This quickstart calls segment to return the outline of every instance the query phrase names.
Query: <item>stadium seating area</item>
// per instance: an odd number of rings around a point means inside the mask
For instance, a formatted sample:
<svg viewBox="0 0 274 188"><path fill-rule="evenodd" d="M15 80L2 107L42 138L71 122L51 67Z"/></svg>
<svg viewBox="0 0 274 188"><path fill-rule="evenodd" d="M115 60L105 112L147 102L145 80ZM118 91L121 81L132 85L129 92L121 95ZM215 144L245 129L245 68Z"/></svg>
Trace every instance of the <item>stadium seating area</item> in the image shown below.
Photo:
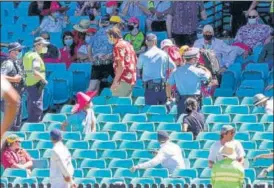
<svg viewBox="0 0 274 188"><path fill-rule="evenodd" d="M246 152L245 167L245 184L257 184L264 183L273 184L273 172L263 179L257 178L262 169L272 164L273 159L264 159L252 160L256 155L273 152L273 115L264 115L264 109L254 107L252 97L257 93L263 93L266 86L273 83L273 71L268 71L268 65L254 63L242 66L249 61L257 62L262 47L257 47L253 54L246 59L239 59L223 74L221 87L216 90L213 98L203 98L202 111L205 115L207 124L205 132L201 132L195 141L192 134L187 132L182 132L181 124L184 114L177 120L177 113L175 104L169 112L165 105L153 106L145 106L144 101L144 91L141 80L138 80L133 92L132 98L124 98L112 97L110 89L104 89L101 94L93 99L94 109L97 119L97 132L86 135L82 134L82 124L76 120L69 125L63 135L66 146L70 149L73 159L73 164L76 170L74 175L76 184L111 184L117 182L136 185L155 184L173 185L178 184L201 184L205 185L210 184L211 169L207 168L207 159L210 147L219 137L220 128L225 124L232 124L237 130L236 139L240 140ZM22 127L20 132L12 132L23 138L22 147L28 151L34 160L34 168L29 178L27 172L21 169L5 169L1 165L1 183L5 188L10 182L14 188L15 184L49 184L49 161L52 144L49 140L49 131L55 128L60 128L62 122L70 116L72 107L69 103L76 93L87 89L91 72L91 63L73 63L67 71L65 64L46 64L46 73L49 83L44 92L44 107L45 115L41 123L25 123ZM15 11L10 2L1 2L1 42L19 41L24 45L31 47L34 37L29 33L39 25L39 17L27 17L27 9L30 2L22 2ZM134 173L129 171L132 166L153 158L152 150L158 150L157 133L160 129L170 132L170 139L179 145L182 149L187 169L174 171L170 176L167 170L158 166L152 169L139 170ZM222 3L218 4L212 8L212 2L206 3L207 12L214 11L205 23L214 23L215 29L223 23L222 7ZM68 13L72 24L77 24L82 17L75 17L73 10L77 2L61 2L70 6ZM57 47L61 47L61 33L51 33L51 39ZM23 96L22 101L23 105L22 112L24 120L28 118L26 102L27 96ZM167 36L165 32L156 33L159 38L159 42ZM140 28L145 30L145 18L141 18ZM268 96L273 96L273 89L264 93ZM56 109L59 113L51 113L52 109ZM102 12L106 11L104 6Z"/></svg>

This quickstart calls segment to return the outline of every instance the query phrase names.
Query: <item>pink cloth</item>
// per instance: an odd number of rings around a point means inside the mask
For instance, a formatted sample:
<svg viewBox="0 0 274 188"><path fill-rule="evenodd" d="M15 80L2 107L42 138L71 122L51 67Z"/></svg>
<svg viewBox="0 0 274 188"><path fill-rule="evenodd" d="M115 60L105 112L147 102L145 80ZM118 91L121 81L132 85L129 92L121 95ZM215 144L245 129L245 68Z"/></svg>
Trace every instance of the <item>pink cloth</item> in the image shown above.
<svg viewBox="0 0 274 188"><path fill-rule="evenodd" d="M69 51L65 49L67 48L65 47L64 47L60 49L61 58L60 58L59 62L62 62L66 64L66 68L68 69L73 62L75 58L76 54L76 48L75 51L75 55L73 57L71 56Z"/></svg>
<svg viewBox="0 0 274 188"><path fill-rule="evenodd" d="M236 42L231 45L233 46L237 46L248 52L251 52L252 49L247 45L243 43L239 42Z"/></svg>

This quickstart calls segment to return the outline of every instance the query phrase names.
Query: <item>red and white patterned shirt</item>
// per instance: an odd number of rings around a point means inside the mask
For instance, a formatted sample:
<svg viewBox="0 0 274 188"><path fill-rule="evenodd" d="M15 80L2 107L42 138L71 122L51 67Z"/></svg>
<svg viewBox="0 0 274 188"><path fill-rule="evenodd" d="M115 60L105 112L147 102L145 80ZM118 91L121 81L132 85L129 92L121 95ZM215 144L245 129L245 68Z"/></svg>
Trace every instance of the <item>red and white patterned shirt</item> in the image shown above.
<svg viewBox="0 0 274 188"><path fill-rule="evenodd" d="M113 65L115 73L120 62L124 67L124 69L119 81L123 81L131 85L134 85L136 82L136 71L137 57L132 45L128 42L122 39L121 39L114 45L113 52L114 61Z"/></svg>

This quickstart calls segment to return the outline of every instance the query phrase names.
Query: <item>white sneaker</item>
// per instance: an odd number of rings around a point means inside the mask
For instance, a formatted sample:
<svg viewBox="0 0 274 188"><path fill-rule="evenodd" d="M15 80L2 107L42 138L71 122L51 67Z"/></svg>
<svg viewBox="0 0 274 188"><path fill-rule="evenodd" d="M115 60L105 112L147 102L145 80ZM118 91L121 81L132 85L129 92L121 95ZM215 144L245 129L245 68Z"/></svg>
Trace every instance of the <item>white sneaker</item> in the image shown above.
<svg viewBox="0 0 274 188"><path fill-rule="evenodd" d="M266 169L263 169L258 176L258 178L265 178L266 177L268 173Z"/></svg>

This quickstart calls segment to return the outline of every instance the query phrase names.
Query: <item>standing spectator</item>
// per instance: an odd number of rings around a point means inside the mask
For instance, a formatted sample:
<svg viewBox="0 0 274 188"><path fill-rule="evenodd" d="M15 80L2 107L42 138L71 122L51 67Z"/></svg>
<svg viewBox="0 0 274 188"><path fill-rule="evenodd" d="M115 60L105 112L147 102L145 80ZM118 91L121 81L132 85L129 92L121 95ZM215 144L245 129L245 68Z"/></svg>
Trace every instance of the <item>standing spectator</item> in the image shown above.
<svg viewBox="0 0 274 188"><path fill-rule="evenodd" d="M223 157L219 152L222 147L227 143L231 143L235 147L236 157L235 155L235 160L239 162L243 167L244 163L244 160L245 152L242 145L239 141L235 140L234 141L235 132L235 128L230 125L224 125L221 130L220 141L216 141L211 147L210 149L210 153L208 157L209 163L209 168L212 168L213 164L223 159Z"/></svg>
<svg viewBox="0 0 274 188"><path fill-rule="evenodd" d="M143 32L139 30L139 19L135 17L131 17L128 21L128 30L131 32L124 36L124 39L132 44L136 53L138 55L144 52L146 48L145 47L144 45L145 41L145 36Z"/></svg>
<svg viewBox="0 0 274 188"><path fill-rule="evenodd" d="M265 113L268 114L273 115L273 98L271 98L267 97L262 94L256 94L253 98L253 104L256 106L264 107L265 109Z"/></svg>
<svg viewBox="0 0 274 188"><path fill-rule="evenodd" d="M94 91L98 91L105 87L105 86L109 86L105 83L105 79L107 79L111 75L113 79L114 77L113 62L112 54L113 50L113 45L112 45L108 42L108 38L106 34L106 31L110 28L109 25L110 24L108 15L101 18L99 25L100 28L92 38L89 44L88 49L88 53L90 62L92 62L92 67L91 80L90 85L88 90Z"/></svg>
<svg viewBox="0 0 274 188"><path fill-rule="evenodd" d="M117 1L107 1L105 5L106 5L106 13L110 15L111 16L117 16L119 12L118 5Z"/></svg>
<svg viewBox="0 0 274 188"><path fill-rule="evenodd" d="M40 22L42 21L43 17L43 15L41 13L45 10L49 9L50 7L51 1L34 1L30 3L28 11L28 16L39 16Z"/></svg>
<svg viewBox="0 0 274 188"><path fill-rule="evenodd" d="M150 12L147 8L147 1L135 1L132 0L128 1L123 1L123 2L120 7L121 12L124 17L127 18L133 17L142 16L150 15Z"/></svg>
<svg viewBox="0 0 274 188"><path fill-rule="evenodd" d="M161 43L161 49L167 53L176 66L178 66L182 65L183 61L180 53L180 49L175 45L173 43L170 39L164 39Z"/></svg>
<svg viewBox="0 0 274 188"><path fill-rule="evenodd" d="M139 56L137 67L139 69L138 72L142 79L144 83L145 93L145 105L158 105L166 103L166 94L165 90L166 84L166 75L169 70L175 68L175 66L166 53L157 47L157 38L155 34L148 34L146 37L146 44L149 50ZM142 75L140 74L142 70Z"/></svg>
<svg viewBox="0 0 274 188"><path fill-rule="evenodd" d="M183 131L186 132L192 132L194 137L195 140L197 136L197 135L204 130L205 119L204 115L198 112L197 113L198 108L198 104L196 100L196 99L190 97L185 101L185 105L187 114L188 115L184 116L183 123Z"/></svg>
<svg viewBox="0 0 274 188"><path fill-rule="evenodd" d="M120 31L118 27L113 27L107 31L108 39L110 43L114 45L113 52L113 54L114 64L113 64L115 75L111 88L113 96L125 97L129 97L132 93L132 89L136 82L136 70L137 58L134 50L132 45L123 39Z"/></svg>
<svg viewBox="0 0 274 188"><path fill-rule="evenodd" d="M259 175L257 176L260 178L265 178L269 172L273 171L274 167L273 164L271 165L267 168L263 169ZM267 154L262 154L255 157L254 160L261 159L259 158L268 159L272 159L273 161L274 157L274 152Z"/></svg>
<svg viewBox="0 0 274 188"><path fill-rule="evenodd" d="M32 159L28 153L23 149L20 146L20 144L22 140L15 134L10 134L4 139L2 148L1 157L1 163L5 169L10 168L22 169L26 169L29 176L31 173L31 169L33 165Z"/></svg>
<svg viewBox="0 0 274 188"><path fill-rule="evenodd" d="M271 40L271 33L273 32L273 28L272 28L268 25L259 23L259 16L257 11L255 10L253 10L249 12L248 17L248 23L240 28L237 33L235 38L235 42L243 43L252 49L258 45L263 45L267 42Z"/></svg>
<svg viewBox="0 0 274 188"><path fill-rule="evenodd" d="M185 113L185 102L187 98L191 97L195 98L198 102L198 107L200 110L201 106L201 87L202 81L204 82L208 82L211 77L211 73L204 67L200 66L196 67L199 59L199 49L197 48L191 48L183 54L186 61L185 65L178 67L175 72L174 70L173 72L168 80L167 91L166 89L168 100L171 100L171 86L176 85L177 91L177 101L176 99L177 107L178 117L183 113Z"/></svg>
<svg viewBox="0 0 274 188"><path fill-rule="evenodd" d="M29 52L25 55L23 59L23 63L26 74L26 88L28 95L27 105L28 109L28 122L38 122L41 120L43 113L43 92L44 88L47 83L46 79L45 78L45 66L40 54L43 54L47 52L47 45L50 43L41 37L37 37L34 41L34 51Z"/></svg>
<svg viewBox="0 0 274 188"><path fill-rule="evenodd" d="M100 8L100 2L88 1L77 1L76 9L75 12L75 16L89 16L90 21L92 21L92 23L96 23L93 21L95 21L95 17L100 13L98 12Z"/></svg>
<svg viewBox="0 0 274 188"><path fill-rule="evenodd" d="M243 186L245 174L243 166L237 161L235 161L236 156L235 153L235 145L232 143L225 143L224 145L219 151L223 158L223 159L214 164L211 173L211 179L212 187L217 188L242 188Z"/></svg>
<svg viewBox="0 0 274 188"><path fill-rule="evenodd" d="M20 97L16 91L6 79L1 75L1 100L3 99L6 104L5 107L4 111L4 115L3 119L0 123L0 127L1 129L0 134L1 132L1 138L5 133L7 131L8 131L10 126L14 120L14 119L16 116L17 111L17 107L20 102Z"/></svg>
<svg viewBox="0 0 274 188"><path fill-rule="evenodd" d="M152 2L152 6L149 7L149 10L151 14L149 18L147 19L146 20L146 24L148 31L166 31L167 29L167 24L166 20L167 12L169 9L171 5L171 2L169 1L164 1L157 0L153 1L150 2Z"/></svg>
<svg viewBox="0 0 274 188"><path fill-rule="evenodd" d="M41 54L41 58L45 61L43 62L54 62L58 61L60 54L58 48L52 44L49 44L48 46L48 50L46 54ZM40 35L40 37L44 38L46 41L50 42L50 34L47 32L42 32Z"/></svg>
<svg viewBox="0 0 274 188"><path fill-rule="evenodd" d="M160 147L159 151L156 152L156 156L152 159L144 163L133 166L131 170L134 172L138 169L143 169L152 168L158 165L159 164L161 164L163 168L167 168L169 172L169 174L171 174L177 169L185 169L185 165L183 157L181 148L176 144L172 143L169 139L167 132L162 131L158 131L158 142L160 143Z"/></svg>
<svg viewBox="0 0 274 188"><path fill-rule="evenodd" d="M53 144L53 148L51 153L50 162L50 183L52 188L66 188L70 187L72 188L76 188L76 185L73 180L74 168L72 164L72 158L70 153L66 146L62 143L62 132L57 129L53 129L50 133L50 137Z"/></svg>
<svg viewBox="0 0 274 188"><path fill-rule="evenodd" d="M93 97L98 93L94 92L90 92L86 93L78 92L76 96L77 104L73 107L72 112L73 115L69 116L69 117L62 125L62 130L65 130L65 127L69 124L70 124L73 119L75 118L79 118L81 121L84 128L83 130L83 134L87 134L92 132L96 132L96 119L94 111L92 107L93 107L93 105L91 101Z"/></svg>
<svg viewBox="0 0 274 188"><path fill-rule="evenodd" d="M215 53L220 63L220 66L225 70L232 64L234 63L235 59L239 56L244 54L244 50L236 46L230 46L228 45L223 41L214 37L214 31L212 26L210 25L205 25L203 29L203 38L196 40L194 44L194 47L202 49L211 50Z"/></svg>
<svg viewBox="0 0 274 188"><path fill-rule="evenodd" d="M198 23L198 15L200 11L201 18L205 20L207 16L206 15L205 9L203 3L204 2L184 1L177 1L172 3L170 10L167 17L167 31L170 38L173 37L177 46L187 45L192 46L195 40L196 40Z"/></svg>
<svg viewBox="0 0 274 188"><path fill-rule="evenodd" d="M60 49L60 62L64 62L66 64L67 70L70 67L71 63L77 60L77 54L76 45L74 41L73 34L69 31L65 31L63 35L62 40L64 47Z"/></svg>
<svg viewBox="0 0 274 188"><path fill-rule="evenodd" d="M68 23L68 17L62 14L67 10L68 10L68 7L61 7L57 2L53 1L52 3L51 1L51 5L49 9L43 11L42 14L43 16L47 16L45 17L44 17L40 25L37 29L32 32L33 35L36 35L37 33L46 31L47 32L62 32L63 28L67 28L66 27Z"/></svg>
<svg viewBox="0 0 274 188"><path fill-rule="evenodd" d="M22 49L25 47L20 44L21 43L13 42L15 43L10 43L8 47L9 52L9 56L8 59L1 63L1 75L10 82L21 98L22 96L25 88L24 73L23 67L19 63L22 59ZM21 109L22 107L20 102L17 106L17 114L15 119L12 125L11 130L15 131L19 131L22 125L22 118ZM3 112L5 103L1 103L1 109Z"/></svg>

